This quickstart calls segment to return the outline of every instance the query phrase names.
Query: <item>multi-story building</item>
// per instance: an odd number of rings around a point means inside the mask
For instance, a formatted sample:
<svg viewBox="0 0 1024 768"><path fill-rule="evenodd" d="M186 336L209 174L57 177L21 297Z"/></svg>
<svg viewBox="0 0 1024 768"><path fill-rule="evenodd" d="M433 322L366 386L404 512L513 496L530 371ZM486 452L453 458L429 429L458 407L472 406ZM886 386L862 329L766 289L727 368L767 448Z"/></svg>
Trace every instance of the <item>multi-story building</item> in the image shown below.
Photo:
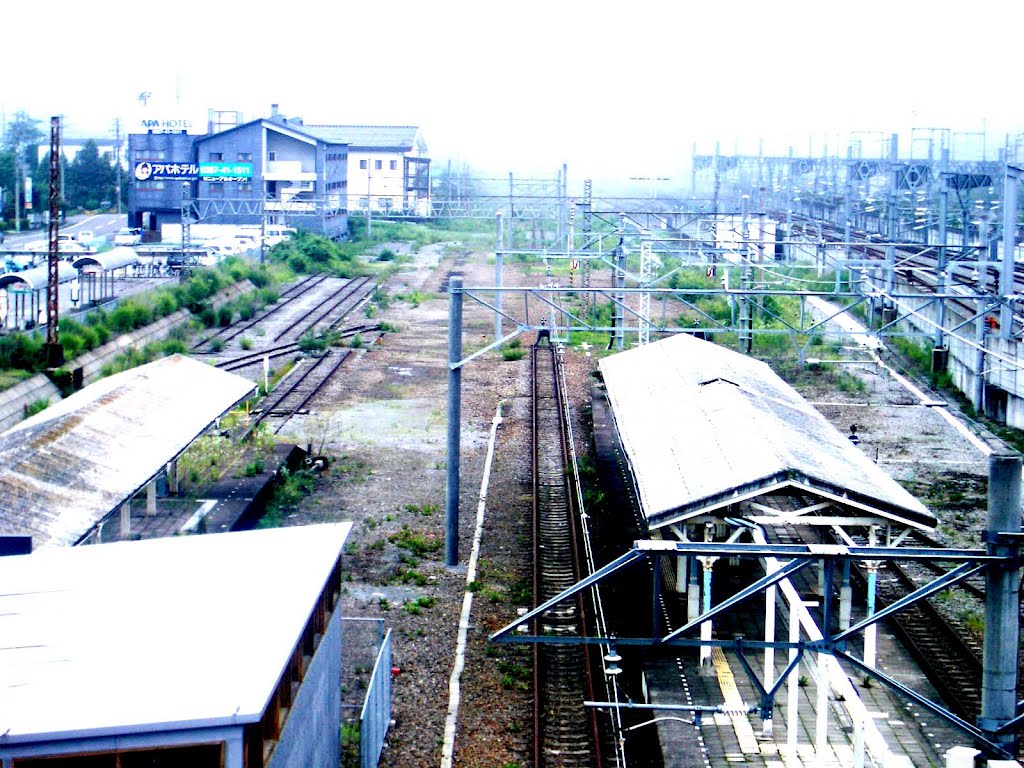
<svg viewBox="0 0 1024 768"><path fill-rule="evenodd" d="M275 111L269 119L261 119L202 135L153 132L129 135L129 153L133 182L129 192L128 224L149 233L146 239L157 239L162 224L182 224L184 208L193 223L256 224L263 222L306 228L336 239L347 235L347 171L348 149L345 143L319 137L303 128L301 120L287 120Z"/></svg>
<svg viewBox="0 0 1024 768"><path fill-rule="evenodd" d="M395 211L424 217L430 213L430 161L427 155L427 146L418 128L414 126L334 125L306 125L303 129L324 140L344 144L348 146L347 173L347 207L350 212L361 211L386 212Z"/></svg>

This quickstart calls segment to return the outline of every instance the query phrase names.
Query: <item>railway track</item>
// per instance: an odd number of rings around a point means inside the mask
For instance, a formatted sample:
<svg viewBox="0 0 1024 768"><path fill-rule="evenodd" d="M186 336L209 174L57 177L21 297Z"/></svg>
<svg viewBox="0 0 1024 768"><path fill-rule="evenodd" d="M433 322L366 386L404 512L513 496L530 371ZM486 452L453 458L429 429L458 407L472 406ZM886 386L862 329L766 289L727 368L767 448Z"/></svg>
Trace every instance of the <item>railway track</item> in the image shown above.
<svg viewBox="0 0 1024 768"><path fill-rule="evenodd" d="M268 308L249 319L221 329L195 343L191 348L193 352L200 350L215 340L225 343L232 340L276 314L282 311L291 304L314 289L326 280L330 276L322 273L309 276L291 286L281 294L278 301Z"/></svg>
<svg viewBox="0 0 1024 768"><path fill-rule="evenodd" d="M248 353L217 363L216 367L226 371L232 372L245 369L250 366L262 363L264 358L274 359L291 355L297 354L302 350L299 342L291 342ZM337 339L342 340L351 339L357 335L364 335L371 336L374 341L380 337L372 335L380 331L380 324L364 324L345 328L338 332Z"/></svg>
<svg viewBox="0 0 1024 768"><path fill-rule="evenodd" d="M927 598L905 608L889 617L886 624L907 650L950 709L969 722L974 722L980 712L982 672L981 651L977 644L968 638L965 630L947 617ZM876 580L876 609L885 608L913 592L923 583L925 574L919 572L916 579L901 563L880 560ZM770 530L773 543L843 543L822 533L813 541L808 540L811 534L802 529L787 527ZM866 593L867 575L862 563L855 563L851 573L852 584L862 594ZM905 542L906 546L943 546L923 534L915 532L918 542ZM937 562L922 566L928 569L927 580L947 570ZM866 537L852 536L856 546L868 546ZM968 585L969 590L977 589L976 585Z"/></svg>
<svg viewBox="0 0 1024 768"><path fill-rule="evenodd" d="M559 372L560 359L554 348L549 344L532 347L533 393L532 397L534 505L534 595L538 605L574 585L580 576L573 496L569 485L570 461ZM588 653L584 647L566 644L540 644L534 650L534 765L538 768L597 768L601 766L600 743L595 712L584 707L584 701L593 697L593 686ZM586 633L586 622L582 597L570 603L563 603L543 614L536 629L538 634L571 636Z"/></svg>
<svg viewBox="0 0 1024 768"><path fill-rule="evenodd" d="M261 423L270 417L277 417L281 420L273 430L275 434L279 432L291 417L304 411L307 406L323 389L340 367L348 361L356 350L349 348L342 349L331 347L326 350L324 354L310 359L309 364L301 367L298 372L287 378L261 402L251 418L249 426L243 438L247 436ZM372 345L383 335L382 331L370 334L367 344Z"/></svg>
<svg viewBox="0 0 1024 768"><path fill-rule="evenodd" d="M360 277L347 282L339 292L328 297L273 336L272 342L278 342L290 335L294 338L308 331L316 329L318 325L327 321L327 328L332 328L343 320L346 315L356 308L370 296L375 286L374 280L370 277Z"/></svg>

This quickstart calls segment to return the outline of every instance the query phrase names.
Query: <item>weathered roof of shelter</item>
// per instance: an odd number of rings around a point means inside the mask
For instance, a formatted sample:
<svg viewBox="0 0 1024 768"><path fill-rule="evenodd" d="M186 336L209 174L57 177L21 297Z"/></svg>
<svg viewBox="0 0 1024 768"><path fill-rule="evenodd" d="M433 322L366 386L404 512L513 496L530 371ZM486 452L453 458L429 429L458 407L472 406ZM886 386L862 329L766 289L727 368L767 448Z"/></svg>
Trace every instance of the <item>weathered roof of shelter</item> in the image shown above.
<svg viewBox="0 0 1024 768"><path fill-rule="evenodd" d="M107 736L190 727L234 725L258 721L343 550L351 522L238 532L163 538L60 549L0 558L0 580L5 585L0 601L5 641L0 652L0 715L6 744L75 737Z"/></svg>
<svg viewBox="0 0 1024 768"><path fill-rule="evenodd" d="M179 354L104 378L0 434L0 534L32 534L34 548L75 544L105 517L133 495L227 410L254 390L250 381Z"/></svg>
<svg viewBox="0 0 1024 768"><path fill-rule="evenodd" d="M133 248L125 246L119 246L106 251L81 256L73 260L72 266L80 271L83 267L95 265L106 271L122 268L140 262L139 256Z"/></svg>
<svg viewBox="0 0 1024 768"><path fill-rule="evenodd" d="M38 290L46 288L49 279L48 266L45 264L18 272L11 272L0 275L0 288L13 289L17 286L24 285L27 290ZM61 283L75 279L78 275L78 271L70 264L64 261L58 261L58 278Z"/></svg>
<svg viewBox="0 0 1024 768"><path fill-rule="evenodd" d="M401 149L410 150L417 147L425 152L426 148L417 126L332 125L304 125L303 129L324 140L334 143L347 144L356 149Z"/></svg>
<svg viewBox="0 0 1024 768"><path fill-rule="evenodd" d="M773 371L768 365L713 343L681 334L602 359L600 363L616 424L635 479L644 513L652 529L720 510L733 503L785 488L801 489L835 501L840 508L857 509L921 527L934 527L935 519L923 505L866 456Z"/></svg>

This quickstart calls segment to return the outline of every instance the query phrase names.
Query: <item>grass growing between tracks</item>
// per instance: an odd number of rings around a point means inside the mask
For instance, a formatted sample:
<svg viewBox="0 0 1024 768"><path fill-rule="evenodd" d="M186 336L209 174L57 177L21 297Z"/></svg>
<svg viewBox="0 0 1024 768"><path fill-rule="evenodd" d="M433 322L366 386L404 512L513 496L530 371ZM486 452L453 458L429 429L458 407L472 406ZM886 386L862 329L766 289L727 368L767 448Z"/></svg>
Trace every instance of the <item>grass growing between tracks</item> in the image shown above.
<svg viewBox="0 0 1024 768"><path fill-rule="evenodd" d="M195 270L186 281L173 285L163 286L121 299L113 310L101 308L92 311L81 320L71 318L61 319L60 339L67 361L106 343L117 336L137 330L183 309L187 309L205 320L218 318L208 304L215 295L232 284L247 280L258 287L257 295L268 301L275 295L271 286L281 279L282 273L278 268L254 265L239 259L229 259L217 267ZM44 369L46 362L43 345L44 337L41 333L17 331L0 337L0 372L5 373L0 382L18 380L19 372L37 373ZM104 375L124 370L163 355L184 351L175 343L179 338L162 347L153 347L127 354L111 365Z"/></svg>

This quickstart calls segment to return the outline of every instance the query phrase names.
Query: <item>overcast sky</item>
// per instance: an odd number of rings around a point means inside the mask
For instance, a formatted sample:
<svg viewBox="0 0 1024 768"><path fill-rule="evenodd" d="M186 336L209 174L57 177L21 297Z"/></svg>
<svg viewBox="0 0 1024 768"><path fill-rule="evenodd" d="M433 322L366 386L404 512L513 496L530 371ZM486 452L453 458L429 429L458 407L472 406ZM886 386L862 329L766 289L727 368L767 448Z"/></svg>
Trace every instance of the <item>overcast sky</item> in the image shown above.
<svg viewBox="0 0 1024 768"><path fill-rule="evenodd" d="M316 0L288 3L218 0L159 2L102 0L62 5L52 24L39 4L10 0L4 7L0 107L9 119L19 109L45 120L52 114L64 114L66 134L112 134L114 120L138 121L141 92L152 93L149 110L205 115L208 108L239 110L249 119L268 115L272 103L307 122L419 125L437 164L451 158L489 171L550 174L567 162L570 179L658 175L687 181L693 142L701 154L713 154L716 139L725 153L757 154L759 138L768 154L845 146L851 134L863 142L866 154L877 154L883 135L900 131L906 146L911 128L949 128L965 148L983 128L991 134L987 149L1024 130L1024 86L1020 81L1024 3L967 3L948 0L693 2L682 0L551 0L348 3Z"/></svg>

